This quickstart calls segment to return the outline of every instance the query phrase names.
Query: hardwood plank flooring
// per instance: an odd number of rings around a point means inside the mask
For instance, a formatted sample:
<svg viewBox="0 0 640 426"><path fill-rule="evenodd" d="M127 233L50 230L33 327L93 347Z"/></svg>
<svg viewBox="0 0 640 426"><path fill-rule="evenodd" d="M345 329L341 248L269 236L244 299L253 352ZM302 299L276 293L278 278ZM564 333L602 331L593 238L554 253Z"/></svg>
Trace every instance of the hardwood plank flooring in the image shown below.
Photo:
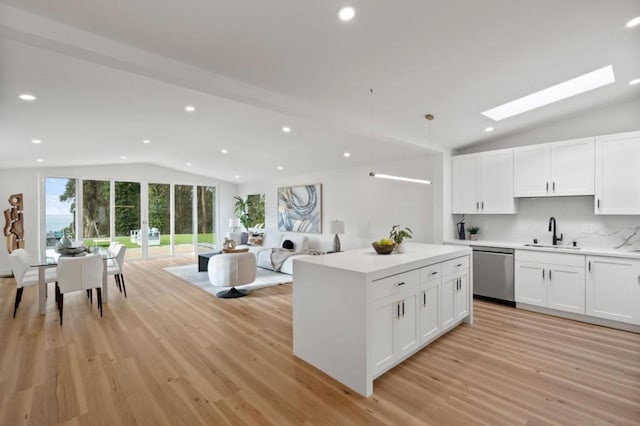
<svg viewBox="0 0 640 426"><path fill-rule="evenodd" d="M12 279L0 279L0 425L106 424L111 425L216 425L231 424L380 425L430 424L539 425L640 424L640 335L529 312L475 300L476 324L460 326L375 381L373 396L365 399L292 355L292 287L285 285L258 290L241 299L218 299L162 270L166 267L195 262L193 257L129 262L126 267L128 299L119 294L111 278L111 300L105 305L103 319L82 293L65 295L65 321L61 328L53 298L47 299L47 315L38 316L37 288L26 288L16 319L12 318L15 285Z"/></svg>

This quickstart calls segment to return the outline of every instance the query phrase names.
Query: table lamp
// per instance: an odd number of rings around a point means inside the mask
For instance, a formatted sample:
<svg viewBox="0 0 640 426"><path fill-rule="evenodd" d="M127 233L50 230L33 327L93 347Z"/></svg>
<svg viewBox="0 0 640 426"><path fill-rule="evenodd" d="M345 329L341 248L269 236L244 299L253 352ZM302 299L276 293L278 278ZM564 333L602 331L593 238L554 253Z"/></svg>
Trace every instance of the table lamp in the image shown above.
<svg viewBox="0 0 640 426"><path fill-rule="evenodd" d="M344 227L344 221L333 220L335 221L330 221L329 226L329 233L335 234L333 242L333 252L340 252L341 250L340 240L338 236L340 234L345 234Z"/></svg>
<svg viewBox="0 0 640 426"><path fill-rule="evenodd" d="M232 232L236 232L238 227L240 227L241 223L240 224L240 219L236 217L234 217L229 219L229 226L232 230Z"/></svg>

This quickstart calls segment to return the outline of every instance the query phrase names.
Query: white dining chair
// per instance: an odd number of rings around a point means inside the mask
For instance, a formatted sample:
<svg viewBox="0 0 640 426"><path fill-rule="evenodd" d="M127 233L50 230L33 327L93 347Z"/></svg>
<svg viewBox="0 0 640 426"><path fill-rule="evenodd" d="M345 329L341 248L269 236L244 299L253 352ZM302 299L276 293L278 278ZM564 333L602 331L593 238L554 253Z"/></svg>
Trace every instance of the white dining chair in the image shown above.
<svg viewBox="0 0 640 426"><path fill-rule="evenodd" d="M123 272L124 272L124 260L126 252L127 247L123 244L118 244L114 249L113 254L115 259L109 259L107 262L107 275L114 275L115 280L117 286L121 293L124 291L125 298L127 296L126 289Z"/></svg>
<svg viewBox="0 0 640 426"><path fill-rule="evenodd" d="M89 254L89 255L77 257L60 257L57 268L57 278L56 293L60 318L60 324L62 324L64 308L64 293L97 289L98 306L101 318L103 313L102 304L102 295L103 261L101 256L96 254Z"/></svg>
<svg viewBox="0 0 640 426"><path fill-rule="evenodd" d="M30 267L31 261L30 257L25 249L15 249L9 256L9 262L15 278L17 287L13 315L14 319L22 297L24 287L39 285L39 280L38 269ZM57 280L55 268L50 268L45 270L45 283L55 282Z"/></svg>

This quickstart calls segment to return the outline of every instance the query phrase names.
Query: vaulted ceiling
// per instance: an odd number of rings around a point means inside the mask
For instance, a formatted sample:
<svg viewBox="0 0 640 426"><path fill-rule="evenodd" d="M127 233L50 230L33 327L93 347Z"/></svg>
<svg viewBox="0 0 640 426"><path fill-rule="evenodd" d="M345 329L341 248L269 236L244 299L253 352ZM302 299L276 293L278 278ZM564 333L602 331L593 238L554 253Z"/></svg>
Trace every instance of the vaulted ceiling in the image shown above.
<svg viewBox="0 0 640 426"><path fill-rule="evenodd" d="M505 0L467 1L352 0L357 16L348 23L336 18L343 1L302 2L293 0L250 1L88 0L2 0L0 6L0 167L31 167L39 157L45 165L102 164L131 161L153 163L231 181L250 181L277 175L339 168L387 159L399 159L424 153L428 149L452 149L543 124L548 121L640 96L640 87L627 84L640 75L640 27L625 29L625 23L640 14L638 0L543 0L532 2ZM481 115L482 111L610 64L614 67L616 83L497 123ZM32 93L39 98L31 103L18 100L19 93ZM437 118L428 125L423 114L432 112ZM184 111L186 104L197 107L192 113Z"/></svg>

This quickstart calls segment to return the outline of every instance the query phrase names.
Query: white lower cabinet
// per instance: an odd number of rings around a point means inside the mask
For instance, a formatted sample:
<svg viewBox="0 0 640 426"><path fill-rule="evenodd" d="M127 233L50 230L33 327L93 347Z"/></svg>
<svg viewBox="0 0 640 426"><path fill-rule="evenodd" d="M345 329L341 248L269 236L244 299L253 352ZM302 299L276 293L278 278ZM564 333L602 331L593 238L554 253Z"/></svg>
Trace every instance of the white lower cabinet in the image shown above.
<svg viewBox="0 0 640 426"><path fill-rule="evenodd" d="M562 254L516 250L515 255L515 302L580 314L585 314L585 257L580 255Z"/></svg>
<svg viewBox="0 0 640 426"><path fill-rule="evenodd" d="M464 320L469 314L469 256L458 258L380 280L373 284L372 323L372 358L374 374L382 373L419 348L440 336L443 332Z"/></svg>
<svg viewBox="0 0 640 426"><path fill-rule="evenodd" d="M587 256L586 303L586 313L591 316L633 324L640 325L640 260L594 256Z"/></svg>

